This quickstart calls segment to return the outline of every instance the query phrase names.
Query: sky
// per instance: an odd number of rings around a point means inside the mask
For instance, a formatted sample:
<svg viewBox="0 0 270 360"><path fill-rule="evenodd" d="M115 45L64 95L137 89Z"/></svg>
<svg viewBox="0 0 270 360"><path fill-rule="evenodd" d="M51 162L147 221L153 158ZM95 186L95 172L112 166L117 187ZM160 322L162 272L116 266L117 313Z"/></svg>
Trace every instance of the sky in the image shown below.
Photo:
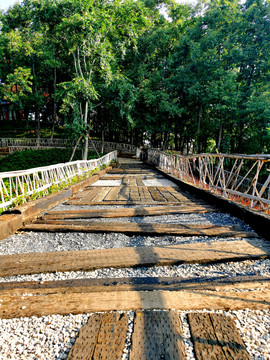
<svg viewBox="0 0 270 360"><path fill-rule="evenodd" d="M5 10L10 6L16 3L17 0L0 0L0 9Z"/></svg>

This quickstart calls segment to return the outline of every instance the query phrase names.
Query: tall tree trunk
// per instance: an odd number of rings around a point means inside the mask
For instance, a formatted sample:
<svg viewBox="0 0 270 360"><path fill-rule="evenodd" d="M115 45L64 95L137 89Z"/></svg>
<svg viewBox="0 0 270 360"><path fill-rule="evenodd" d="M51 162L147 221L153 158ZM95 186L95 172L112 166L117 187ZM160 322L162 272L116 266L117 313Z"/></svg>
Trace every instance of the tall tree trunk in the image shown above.
<svg viewBox="0 0 270 360"><path fill-rule="evenodd" d="M85 126L87 130L87 134L85 140L85 146L84 151L83 160L87 160L88 156L88 152L89 136L87 126L88 110L88 101L86 101L85 106L84 120Z"/></svg>
<svg viewBox="0 0 270 360"><path fill-rule="evenodd" d="M104 130L102 127L101 139L102 137L102 143L101 152L103 155L104 151Z"/></svg>
<svg viewBox="0 0 270 360"><path fill-rule="evenodd" d="M52 119L53 121L51 133L51 140L53 139L54 135L54 131L56 119L57 107L57 105L55 99L53 99L53 117ZM56 91L56 66L54 69L54 95Z"/></svg>
<svg viewBox="0 0 270 360"><path fill-rule="evenodd" d="M200 136L201 127L202 117L202 113L203 109L202 104L200 104L198 120L197 136L197 140L196 153L198 154L200 150L200 139L201 141Z"/></svg>
<svg viewBox="0 0 270 360"><path fill-rule="evenodd" d="M220 149L222 138L223 126L222 122L220 123L219 132L217 146L217 151L221 152L221 149Z"/></svg>

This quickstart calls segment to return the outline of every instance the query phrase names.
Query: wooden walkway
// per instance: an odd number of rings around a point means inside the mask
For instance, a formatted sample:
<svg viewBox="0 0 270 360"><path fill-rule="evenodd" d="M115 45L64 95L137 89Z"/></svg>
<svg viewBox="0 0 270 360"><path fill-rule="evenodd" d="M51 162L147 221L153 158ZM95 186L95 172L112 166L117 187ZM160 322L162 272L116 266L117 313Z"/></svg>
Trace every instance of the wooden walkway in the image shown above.
<svg viewBox="0 0 270 360"><path fill-rule="evenodd" d="M24 226L23 231L117 233L158 236L164 235L191 236L207 236L206 241L189 244L146 247L148 246L78 251L67 251L14 255L0 255L0 275L7 276L62 271L86 271L104 268L150 267L188 263L209 263L262 259L270 256L270 244L258 238L257 234L235 226L197 225L189 223L160 223L158 216L168 215L216 212L217 209L181 190L173 183L165 179L155 170L135 161L127 160L118 169L114 169L93 184L66 201L66 210L51 210L32 223ZM39 281L0 283L0 317L5 318L59 314L93 313L80 332L67 359L122 359L128 333L132 327L129 360L186 359L181 320L179 316L179 310L204 310L264 309L270 307L270 277L254 276L242 276L233 278L221 277L216 279L200 278L191 280L177 277L159 278L84 279L40 282ZM251 359L231 317L215 313L189 312L188 319L195 355L198 360L219 359ZM151 222L136 221L120 222L118 218L143 219L144 216L155 217ZM135 316L131 326L126 311L134 310ZM208 237L223 237L223 241L208 242ZM112 209L103 205L119 205ZM88 205L87 209L77 208L82 205Z"/></svg>

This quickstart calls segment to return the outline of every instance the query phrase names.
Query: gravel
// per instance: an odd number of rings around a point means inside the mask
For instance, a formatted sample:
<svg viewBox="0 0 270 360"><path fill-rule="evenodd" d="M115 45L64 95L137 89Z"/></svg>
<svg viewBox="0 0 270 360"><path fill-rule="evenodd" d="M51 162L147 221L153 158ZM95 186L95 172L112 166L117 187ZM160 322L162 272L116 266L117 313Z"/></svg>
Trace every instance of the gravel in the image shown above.
<svg viewBox="0 0 270 360"><path fill-rule="evenodd" d="M79 330L87 321L92 314L80 314L63 316L57 315L6 320L0 318L0 360L44 360L55 360L66 359L68 353L74 342ZM19 232L0 242L0 255L58 251L69 251L142 246L158 246L191 243L219 241L232 241L239 240L239 238L201 237L162 236L158 237L144 236L131 236L113 233L49 233ZM62 272L27 275L0 278L0 282L21 281L43 281L88 278L154 277L178 277L199 281L203 278L215 279L215 278L253 275L270 276L270 259L263 259L205 265L201 264L181 264L183 265L116 269L108 268L85 272ZM253 360L270 360L270 310L254 310L247 309L222 313L232 317ZM245 231L253 230L243 222L227 214L217 212L200 214L184 214L111 219L95 219L99 221L113 221L147 223L151 222L174 223L208 224L240 226ZM193 346L191 340L186 311L178 311L183 325L183 334L187 359L195 360ZM59 211L65 210L119 208L135 206L75 206L59 205L53 209ZM128 360L134 319L134 312L130 310L128 331L126 339L126 347L123 354L123 360ZM145 184L163 184L161 179L146 179Z"/></svg>
<svg viewBox="0 0 270 360"><path fill-rule="evenodd" d="M190 236L189 237L173 236L162 236L158 237L144 236L129 236L124 234L114 233L80 233L78 232L70 233L22 232L11 236L8 238L0 242L0 255L7 255L25 253L50 252L59 251L73 251L99 249L103 249L127 247L154 246L162 246L203 242L226 241L236 241L242 239L237 237L232 239L216 237ZM253 241L254 239L245 238L246 241Z"/></svg>
<svg viewBox="0 0 270 360"><path fill-rule="evenodd" d="M202 264L185 264L170 266L140 267L141 268L123 268L119 269L115 268L107 268L90 271L77 271L48 273L44 273L29 275L22 275L0 278L0 282L23 281L49 281L75 279L88 278L98 278L149 277L179 277L189 279L193 278L200 282L201 277L216 278L224 276L230 277L241 276L251 276L253 275L270 276L270 259L263 259L261 260L249 260L238 262L231 262L206 265Z"/></svg>
<svg viewBox="0 0 270 360"><path fill-rule="evenodd" d="M59 315L45 316L41 317L21 318L8 320L4 319L0 319L0 360L55 360L66 359L69 351L73 344L80 328L84 325L92 314L80 314L63 316ZM270 360L270 310L252 310L246 309L234 311L222 312L226 315L232 317L253 360ZM182 311L178 312L183 324L183 335L187 360L195 360L193 346L190 337L189 327L187 321L187 312ZM133 327L134 311L129 313L129 323L126 344L122 359L127 360L129 354ZM210 312L205 309L204 312ZM221 311L214 311L221 313Z"/></svg>
<svg viewBox="0 0 270 360"><path fill-rule="evenodd" d="M119 233L84 233L76 232L68 233L28 232L19 232L11 236L0 242L0 255L41 252L62 251L71 251L114 248L125 247L152 246L161 246L202 242L224 241L228 241L228 238L215 237L195 236L184 237L182 236L161 236L157 237L151 236L139 236L137 235L131 236ZM88 221L111 221L134 222L140 223L159 222L161 223L206 224L238 226L244 231L253 231L250 227L242 221L235 217L231 217L230 214L216 213L190 214L180 214L157 216L134 217L128 218L106 219L92 219ZM239 240L241 238L232 238L231 241ZM58 206L57 211L65 210Z"/></svg>

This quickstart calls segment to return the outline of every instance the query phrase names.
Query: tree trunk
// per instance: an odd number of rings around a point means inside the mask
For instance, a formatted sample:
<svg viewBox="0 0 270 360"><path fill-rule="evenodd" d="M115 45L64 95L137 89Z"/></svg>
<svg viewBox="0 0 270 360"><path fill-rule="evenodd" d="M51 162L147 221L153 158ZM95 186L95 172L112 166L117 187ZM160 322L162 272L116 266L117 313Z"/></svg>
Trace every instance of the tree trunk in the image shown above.
<svg viewBox="0 0 270 360"><path fill-rule="evenodd" d="M52 140L54 135L54 131L56 119L57 105L55 99L53 99L53 119L52 119L53 121L51 133L51 140ZM56 91L56 66L54 69L54 95Z"/></svg>
<svg viewBox="0 0 270 360"><path fill-rule="evenodd" d="M69 160L69 162L71 162L74 156L76 150L79 143L82 138L82 136L80 136L76 142L75 146L74 146L72 154Z"/></svg>
<svg viewBox="0 0 270 360"><path fill-rule="evenodd" d="M102 142L101 152L103 155L104 151L104 129L102 128L101 136Z"/></svg>
<svg viewBox="0 0 270 360"><path fill-rule="evenodd" d="M200 150L200 134L201 128L202 116L202 112L203 108L201 103L200 105L199 112L198 122L197 135L197 140L196 153L198 154Z"/></svg>
<svg viewBox="0 0 270 360"><path fill-rule="evenodd" d="M87 160L88 156L88 142L89 136L88 131L87 129L87 134L85 140L85 146L84 151L83 160ZM87 127L88 110L88 101L86 101L85 108L84 121L86 129Z"/></svg>
<svg viewBox="0 0 270 360"><path fill-rule="evenodd" d="M219 133L218 138L217 147L216 147L218 152L221 152L220 145L221 147L222 136L223 128L222 121L219 128Z"/></svg>

